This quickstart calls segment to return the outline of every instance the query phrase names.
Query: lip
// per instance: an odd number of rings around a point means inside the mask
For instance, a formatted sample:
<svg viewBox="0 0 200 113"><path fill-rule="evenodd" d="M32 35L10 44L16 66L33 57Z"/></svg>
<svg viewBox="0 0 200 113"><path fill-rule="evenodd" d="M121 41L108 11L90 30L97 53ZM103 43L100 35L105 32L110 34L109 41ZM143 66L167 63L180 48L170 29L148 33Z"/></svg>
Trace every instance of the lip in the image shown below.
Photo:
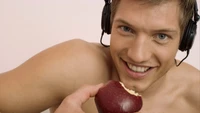
<svg viewBox="0 0 200 113"><path fill-rule="evenodd" d="M148 75L150 75L147 73L151 73L149 72L153 69L151 68L145 72L141 73L137 72L133 72L132 69L131 71L127 65L127 62L126 62L122 60L126 71L127 72L129 77L136 79L142 79Z"/></svg>

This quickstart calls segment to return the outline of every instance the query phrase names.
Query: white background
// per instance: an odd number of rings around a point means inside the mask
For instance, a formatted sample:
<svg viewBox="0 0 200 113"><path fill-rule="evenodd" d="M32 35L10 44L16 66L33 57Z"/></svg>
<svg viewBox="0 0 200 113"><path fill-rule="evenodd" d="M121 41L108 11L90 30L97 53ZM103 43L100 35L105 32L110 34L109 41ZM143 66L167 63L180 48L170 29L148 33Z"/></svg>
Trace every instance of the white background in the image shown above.
<svg viewBox="0 0 200 113"><path fill-rule="evenodd" d="M54 45L67 40L75 38L80 38L88 41L95 42L99 42L101 31L100 24L101 26L101 15L102 9L104 5L104 0L0 0L0 73L7 71L16 67L34 55L43 50ZM200 29L200 21L198 24L198 32L192 49L189 56L186 60L188 63L199 69L200 69ZM176 58L180 59L184 57L186 53L179 52ZM108 42L110 36L104 36L105 41ZM200 1L197 0L199 4L200 7Z"/></svg>

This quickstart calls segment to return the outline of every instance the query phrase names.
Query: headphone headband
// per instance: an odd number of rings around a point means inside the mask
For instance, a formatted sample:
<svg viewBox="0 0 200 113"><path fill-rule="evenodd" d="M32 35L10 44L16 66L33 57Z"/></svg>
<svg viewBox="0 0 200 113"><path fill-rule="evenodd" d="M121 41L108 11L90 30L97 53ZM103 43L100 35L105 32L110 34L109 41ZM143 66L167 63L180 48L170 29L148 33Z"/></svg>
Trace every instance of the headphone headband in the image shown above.
<svg viewBox="0 0 200 113"><path fill-rule="evenodd" d="M106 4L109 3L111 3L110 0L104 0Z"/></svg>

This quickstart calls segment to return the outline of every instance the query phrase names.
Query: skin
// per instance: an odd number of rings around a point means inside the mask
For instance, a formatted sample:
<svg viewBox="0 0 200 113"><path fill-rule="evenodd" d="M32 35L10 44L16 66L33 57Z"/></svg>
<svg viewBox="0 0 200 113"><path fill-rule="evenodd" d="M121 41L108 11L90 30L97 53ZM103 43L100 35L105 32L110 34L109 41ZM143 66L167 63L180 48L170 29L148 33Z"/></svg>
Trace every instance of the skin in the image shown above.
<svg viewBox="0 0 200 113"><path fill-rule="evenodd" d="M180 12L178 8L177 1L173 0L157 6L153 6L146 4L141 4L140 2L131 0L122 0L114 18L112 28L110 48L105 48L98 44L91 43L78 39L70 40L54 46L36 55L18 67L5 73L0 74L0 113L38 113L48 108L52 107L51 111L54 112L59 105L63 108L63 103L60 105L62 101L73 99L73 92L85 89L80 87L87 84L92 86L101 83L105 83L109 80L119 80L123 82L128 89L133 89L141 94L143 99L143 106L139 113L198 113L200 104L199 91L200 81L199 77L200 71L190 65L183 63L178 67L175 66L174 60L177 52L180 39L179 17L178 16ZM87 102L82 105L82 110L86 113L98 113L93 98L90 98ZM149 67L151 68L144 73L136 73L129 69L126 63L141 67ZM65 106L71 106L72 103L66 102ZM83 96L92 91L87 92L82 92ZM143 75L143 77L139 77L136 75ZM80 109L80 103L77 109ZM77 104L76 101L71 101L73 102ZM98 90L99 86L95 91Z"/></svg>
<svg viewBox="0 0 200 113"><path fill-rule="evenodd" d="M60 106L56 109L55 113L84 113L84 112L81 108L83 103L84 104L90 97L94 97L97 93L99 89L100 88L104 85L103 84L99 84L94 86L92 85L87 85L83 86L65 98L62 102Z"/></svg>
<svg viewBox="0 0 200 113"><path fill-rule="evenodd" d="M170 3L157 6L149 6L148 4L138 5L141 2L132 2L123 2L119 5L119 9L116 14L112 28L111 45L111 54L119 74L120 79L129 89L133 89L141 93L145 91L156 81L161 77L166 74L166 73L174 64L174 60L178 47L180 34L180 30L178 24L178 17L179 11L176 6L175 8L176 2L170 2ZM131 73L126 70L127 66L126 62L135 66L151 68L145 74L144 72L144 77L129 77L138 74L136 73ZM164 39L159 38L166 34L168 36L163 36ZM125 10L119 10L123 8ZM175 13L171 13L172 10ZM135 16L129 16L133 14ZM138 16L140 18L134 18Z"/></svg>

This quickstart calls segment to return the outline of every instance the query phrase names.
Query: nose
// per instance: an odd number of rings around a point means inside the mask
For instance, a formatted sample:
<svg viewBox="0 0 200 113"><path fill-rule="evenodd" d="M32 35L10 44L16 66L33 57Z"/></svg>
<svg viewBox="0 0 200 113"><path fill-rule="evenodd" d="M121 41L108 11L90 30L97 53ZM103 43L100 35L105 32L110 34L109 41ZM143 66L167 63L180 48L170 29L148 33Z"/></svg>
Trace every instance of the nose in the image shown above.
<svg viewBox="0 0 200 113"><path fill-rule="evenodd" d="M138 38L134 38L128 47L127 56L128 54L128 56L133 62L138 63L142 63L147 61L151 58L152 54L152 48L151 43L149 39L144 37L136 37Z"/></svg>

